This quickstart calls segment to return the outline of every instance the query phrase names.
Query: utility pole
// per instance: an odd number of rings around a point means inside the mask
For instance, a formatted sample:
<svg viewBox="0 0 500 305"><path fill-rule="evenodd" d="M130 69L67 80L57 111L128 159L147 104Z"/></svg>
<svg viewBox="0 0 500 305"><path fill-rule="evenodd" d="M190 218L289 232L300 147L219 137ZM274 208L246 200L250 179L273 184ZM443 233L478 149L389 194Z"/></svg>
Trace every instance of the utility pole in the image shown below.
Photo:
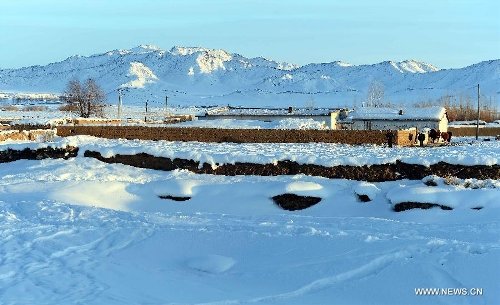
<svg viewBox="0 0 500 305"><path fill-rule="evenodd" d="M476 140L478 140L479 132L479 128L480 110L480 86L478 83L477 88L477 107L477 114L476 131Z"/></svg>
<svg viewBox="0 0 500 305"><path fill-rule="evenodd" d="M165 116L168 117L168 96L166 96L165 103L166 101Z"/></svg>
<svg viewBox="0 0 500 305"><path fill-rule="evenodd" d="M118 119L121 120L122 118L122 91L120 88L118 91L118 98L119 96L118 103Z"/></svg>
<svg viewBox="0 0 500 305"><path fill-rule="evenodd" d="M144 119L145 123L147 120L148 106L148 100L146 100L145 107L145 121Z"/></svg>

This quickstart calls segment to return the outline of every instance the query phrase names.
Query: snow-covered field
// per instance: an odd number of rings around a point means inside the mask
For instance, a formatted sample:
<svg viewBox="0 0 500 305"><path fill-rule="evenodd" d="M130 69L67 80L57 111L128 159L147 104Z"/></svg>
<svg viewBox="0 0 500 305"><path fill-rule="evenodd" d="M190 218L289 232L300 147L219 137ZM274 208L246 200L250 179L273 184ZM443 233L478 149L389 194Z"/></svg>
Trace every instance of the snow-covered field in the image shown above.
<svg viewBox="0 0 500 305"><path fill-rule="evenodd" d="M267 163L285 159L317 164L379 164L399 160L426 165L442 161L464 164L499 164L500 142L476 142L469 139L461 145L436 148L388 148L373 146L360 147L328 144L219 144L107 140L81 136L55 139L53 143L1 142L0 150L76 145L81 148L78 157L67 160L24 160L0 164L0 304L500 304L500 181L455 180L449 185L444 178L432 177L423 180L374 183L298 175L269 177L200 175L181 170L166 172L105 163L82 156L85 149L98 150L104 155L145 152L160 156L191 158L206 162L250 162ZM270 198L285 193L322 197L321 202L307 209L293 212L280 209ZM454 210L428 209L393 212L392 205L405 201L446 204ZM192 198L186 202L158 198L166 195ZM372 198L371 202L361 202L355 194L364 194ZM433 180L438 186L425 186L426 180Z"/></svg>

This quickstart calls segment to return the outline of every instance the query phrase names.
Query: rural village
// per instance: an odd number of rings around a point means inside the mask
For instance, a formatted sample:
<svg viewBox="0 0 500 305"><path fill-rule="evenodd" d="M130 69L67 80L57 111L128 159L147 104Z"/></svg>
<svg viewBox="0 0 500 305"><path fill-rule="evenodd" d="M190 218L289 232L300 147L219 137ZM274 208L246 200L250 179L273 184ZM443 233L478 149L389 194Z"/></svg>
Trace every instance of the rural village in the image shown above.
<svg viewBox="0 0 500 305"><path fill-rule="evenodd" d="M114 51L90 57L72 57L62 63L0 71L0 230L0 304L24 304L333 304L445 304L496 304L500 298L499 231L500 203L500 124L497 108L498 86L497 61L488 61L460 70L441 70L413 61L382 63L358 68L342 64L290 67L259 59L246 59L218 50L175 48L168 52L143 46L129 51ZM375 78L386 79L388 96L370 100L372 84L382 86ZM486 86L482 96L476 82L465 87L462 75L471 75ZM81 83L76 74L100 76ZM178 70L163 68L170 59ZM346 69L345 76L334 75L335 69ZM358 87L344 86L343 76ZM20 84L21 90L1 89ZM73 77L66 85L61 75ZM41 93L43 88L52 88L53 93Z"/></svg>

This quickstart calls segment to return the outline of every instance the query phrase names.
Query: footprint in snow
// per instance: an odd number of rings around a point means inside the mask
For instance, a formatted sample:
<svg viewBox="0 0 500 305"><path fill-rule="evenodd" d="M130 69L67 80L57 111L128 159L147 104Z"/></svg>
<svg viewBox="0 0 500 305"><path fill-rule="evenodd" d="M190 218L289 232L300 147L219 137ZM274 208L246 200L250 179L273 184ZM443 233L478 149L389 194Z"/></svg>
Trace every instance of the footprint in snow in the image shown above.
<svg viewBox="0 0 500 305"><path fill-rule="evenodd" d="M208 254L210 255L203 255L190 258L186 260L187 267L203 272L214 274L222 273L232 268L237 262L232 258L218 255Z"/></svg>

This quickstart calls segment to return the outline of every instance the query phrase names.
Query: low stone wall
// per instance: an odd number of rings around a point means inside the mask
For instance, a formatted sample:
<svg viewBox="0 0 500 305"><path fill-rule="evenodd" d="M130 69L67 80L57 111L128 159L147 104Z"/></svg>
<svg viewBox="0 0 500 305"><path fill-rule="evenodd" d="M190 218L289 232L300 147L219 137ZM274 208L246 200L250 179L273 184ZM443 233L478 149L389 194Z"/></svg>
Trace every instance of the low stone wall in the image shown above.
<svg viewBox="0 0 500 305"><path fill-rule="evenodd" d="M105 124L109 124L120 125L122 122L122 120L118 119L107 119L89 118L77 118L73 120L73 123L76 125L92 125Z"/></svg>
<svg viewBox="0 0 500 305"><path fill-rule="evenodd" d="M47 129L38 129L34 130L21 130L23 131L15 130L10 130L0 131L0 141L4 141L8 139L13 140L25 140L41 142L45 142L52 141L54 136L57 132L55 130Z"/></svg>
<svg viewBox="0 0 500 305"><path fill-rule="evenodd" d="M453 137L457 136L458 137L471 137L476 136L476 126L465 126L457 127L449 126L447 130L452 132ZM495 137L500 134L500 126L498 127L490 127L480 126L479 129L479 136Z"/></svg>
<svg viewBox="0 0 500 305"><path fill-rule="evenodd" d="M11 140L27 140L27 136L26 133L21 132L14 130L6 130L0 132L0 141Z"/></svg>
<svg viewBox="0 0 500 305"><path fill-rule="evenodd" d="M13 124L15 125L10 125L8 129L12 130L25 131L34 130L45 129L49 129L53 128L49 125L29 124Z"/></svg>
<svg viewBox="0 0 500 305"><path fill-rule="evenodd" d="M88 135L106 138L113 138L152 140L181 141L214 142L257 143L307 143L311 142L342 143L354 145L365 144L374 144L378 145L387 144L386 131L352 130L301 130L293 129L289 130L275 129L224 129L212 128L178 127L138 126L103 125L61 125L56 128L58 136ZM415 146L415 130L399 130L394 132L393 144L400 146ZM39 125L14 125L5 127L10 130L26 131L47 129L51 126Z"/></svg>
<svg viewBox="0 0 500 305"><path fill-rule="evenodd" d="M302 143L315 142L357 144L383 144L388 142L384 131L350 130L289 130L267 129L228 129L206 128L155 127L137 126L57 126L57 136L89 135L106 138L116 138L150 140L183 141L214 142L257 143ZM394 144L399 145L410 145L409 136L409 132L397 131L394 140Z"/></svg>

